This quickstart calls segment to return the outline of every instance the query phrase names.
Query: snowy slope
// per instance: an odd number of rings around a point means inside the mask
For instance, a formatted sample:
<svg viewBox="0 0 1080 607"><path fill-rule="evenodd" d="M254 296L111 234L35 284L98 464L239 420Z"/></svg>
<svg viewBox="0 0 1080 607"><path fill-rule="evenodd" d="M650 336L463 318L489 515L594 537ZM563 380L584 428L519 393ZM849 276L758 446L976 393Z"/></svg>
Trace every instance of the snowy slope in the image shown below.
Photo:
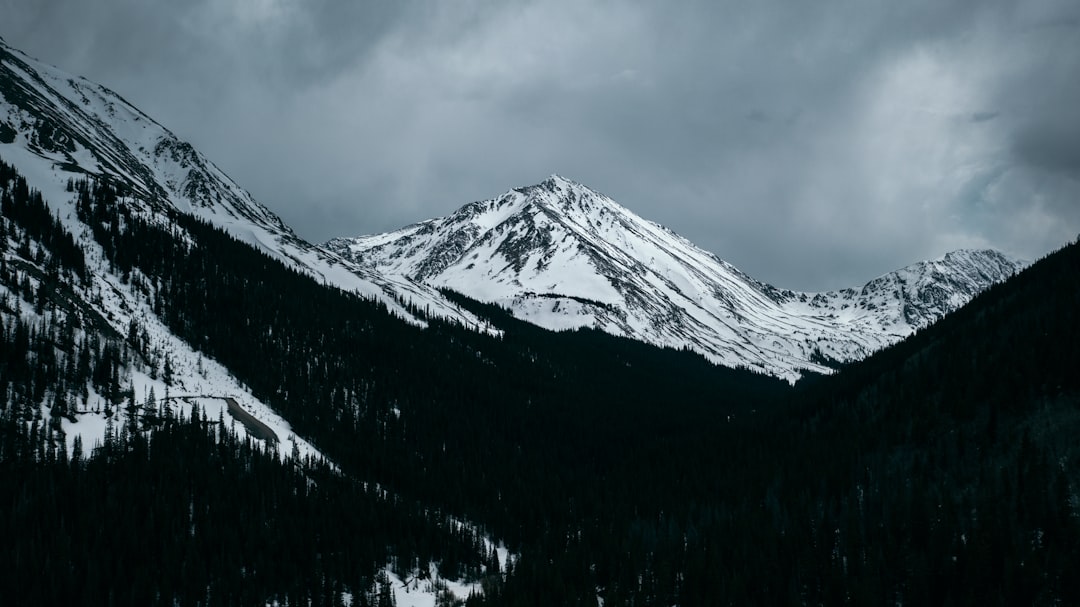
<svg viewBox="0 0 1080 607"><path fill-rule="evenodd" d="M204 156L109 89L40 62L5 44L0 38L0 155L16 165L36 189L83 174L125 183L134 198L146 205L148 211L170 207L202 218L297 269L309 273L321 281L383 301L397 315L422 325L401 303L411 303L431 313L475 325L477 319L453 305L432 288L399 276L385 277L356 266L329 251L303 241L273 213L260 204Z"/></svg>
<svg viewBox="0 0 1080 607"><path fill-rule="evenodd" d="M63 183L38 176L37 185L45 200L79 243L84 253L88 271L88 281L65 286L73 306L59 306L38 310L0 281L0 321L10 327L17 315L26 326L41 327L47 318L52 326L71 325L76 327L74 339L80 341L94 337L103 342L109 338L128 334L134 326L145 337L148 356L135 356L121 381L125 391L130 390L139 405L152 402L161 407L168 407L174 415L190 416L196 404L208 419L216 420L219 414L243 436L249 434L247 424L227 410L226 397L273 433L273 438L254 436L284 457L292 453L294 443L301 456L323 457L315 447L292 432L290 424L257 398L224 367L175 336L153 312L145 294L136 292L136 280L144 277L136 270L125 280L110 269L110 264L88 228L76 219L74 193L66 191ZM122 428L131 412L88 387L86 396L73 403L69 415L59 420L70 453L79 437L84 456L104 441L107 428ZM48 269L36 260L40 243L28 239L30 255L19 254L19 243L9 231L5 236L6 246L0 248L5 266L16 270L14 283L24 282L34 290L53 290L41 284ZM0 146L0 160L10 163L23 159L20 155ZM41 417L49 422L51 395L47 395L41 404ZM166 385L163 373L166 357L173 371L172 384ZM0 189L8 187L7 183L0 183Z"/></svg>
<svg viewBox="0 0 1080 607"><path fill-rule="evenodd" d="M497 198L466 205L448 217L425 221L388 234L333 240L326 246L374 272L456 290L470 296L509 307L517 317L551 329L590 327L664 346L691 348L726 366L743 366L794 380L803 370L826 371L824 360L854 360L896 341L962 305L982 289L1013 274L1023 264L994 251L960 251L879 277L860 288L826 293L802 293L778 289L754 279L664 227L641 218L609 198L557 174L535 186L514 189Z"/></svg>
<svg viewBox="0 0 1080 607"><path fill-rule="evenodd" d="M48 274L49 247L26 235L30 232L13 219L1 218L0 327L22 326L59 331L59 327L73 327L72 343L121 343L124 354L116 379L122 399L110 388L100 395L91 381L85 386L45 386L43 399L31 402L27 418L50 429L49 440L86 456L130 424L134 417L190 416L197 406L212 429L217 422L282 457L325 459L317 447L294 433L289 422L258 398L223 365L173 334L152 308L155 280L136 269L119 275L76 210L77 193L69 190L68 181L88 176L120 186L125 206L149 221L167 222L173 210L197 216L290 266L328 284L382 301L392 312L412 323L425 324L405 304L488 331L496 332L430 287L401 277L382 277L329 251L306 242L196 150L108 89L41 63L8 46L0 38L0 160L13 166L43 198L86 257L87 280L64 278L56 283ZM399 604L435 605L437 594L449 592L463 599L479 585L441 578L433 565L424 583L413 581L411 587L394 577ZM60 293L68 305L34 306L34 293ZM174 224L172 233L196 247L200 244ZM59 345L56 354L61 364L75 357ZM484 538L489 550L496 546L494 539ZM505 548L498 547L502 559L510 558ZM0 183L0 191L13 184Z"/></svg>
<svg viewBox="0 0 1080 607"><path fill-rule="evenodd" d="M88 227L78 221L74 195L58 182L42 190L43 197L75 238L86 258L86 281L62 272L50 277L50 256L56 250L29 235L23 223L0 215L0 329L14 331L17 323L43 335L55 357L50 364L41 349L31 353L32 363L62 368L79 363L76 344L113 342L125 344L119 374L120 400L107 389L100 394L93 381L81 386L61 382L45 385L41 399L32 401L28 411L18 410L30 424L59 429L58 434L49 433L47 442L66 447L69 458L77 451L84 458L132 426L135 419L148 420L168 416L190 418L197 406L208 427L218 432L232 431L285 460L295 454L303 459L326 460L315 446L294 433L288 423L221 364L173 334L152 309L154 282L137 268L122 276L114 270ZM443 578L436 564L428 564L423 576L418 568L399 579L388 564L380 573L387 578L398 605L437 605L440 595L464 600L472 593L482 592L481 582ZM496 550L501 564L517 558L501 544L481 532L479 526L447 516L444 523L465 528L482 543L485 554ZM403 499L378 484L364 483L365 490L390 503ZM0 179L0 191L12 192L12 183ZM10 402L0 402L4 415L13 415ZM70 328L70 340L61 336ZM51 303L34 305L43 298Z"/></svg>

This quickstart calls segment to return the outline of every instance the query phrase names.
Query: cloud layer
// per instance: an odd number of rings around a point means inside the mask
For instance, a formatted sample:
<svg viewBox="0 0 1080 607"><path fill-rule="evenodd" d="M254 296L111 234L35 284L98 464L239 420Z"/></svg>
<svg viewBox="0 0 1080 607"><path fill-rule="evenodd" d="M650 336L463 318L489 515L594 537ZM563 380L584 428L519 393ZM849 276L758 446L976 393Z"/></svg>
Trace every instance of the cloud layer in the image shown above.
<svg viewBox="0 0 1080 607"><path fill-rule="evenodd" d="M0 0L0 36L30 54L107 84L199 148L310 240L385 231L560 173L606 193L644 217L657 220L763 280L790 288L823 289L856 284L896 267L963 246L992 246L1032 259L1072 239L1080 232L1080 12L1071 0L1005 2L832 0L823 3L588 1L583 0L354 3L325 0L197 0L175 3L159 1Z"/></svg>

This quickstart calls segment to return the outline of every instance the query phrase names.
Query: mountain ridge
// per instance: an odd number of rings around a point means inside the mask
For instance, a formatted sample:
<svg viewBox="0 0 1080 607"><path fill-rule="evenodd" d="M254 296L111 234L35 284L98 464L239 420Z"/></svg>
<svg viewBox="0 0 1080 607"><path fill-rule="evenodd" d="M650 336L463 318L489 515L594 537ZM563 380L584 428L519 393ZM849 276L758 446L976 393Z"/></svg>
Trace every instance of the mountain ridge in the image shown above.
<svg viewBox="0 0 1080 607"><path fill-rule="evenodd" d="M804 371L830 372L823 360L848 361L858 359L929 324L960 305L987 286L1007 277L1026 264L993 250L958 251L885 274L855 288L814 293L780 289L756 279L667 228L639 216L603 194L556 174L535 185L515 188L495 198L470 203L444 217L427 220L384 234L330 240L325 246L371 271L406 278L509 307L518 317L554 330L592 327L662 346L694 349L719 364L748 367L794 380Z"/></svg>
<svg viewBox="0 0 1080 607"><path fill-rule="evenodd" d="M479 326L478 320L450 304L439 292L411 281L392 280L365 271L325 249L304 241L274 213L257 201L200 152L108 88L35 59L4 43L0 43L0 152L52 201L70 197L65 191L65 181L83 175L123 185L150 214L171 208L200 217L228 231L231 235L324 282L382 301L398 316L422 326L425 320L410 311L408 303L440 316Z"/></svg>

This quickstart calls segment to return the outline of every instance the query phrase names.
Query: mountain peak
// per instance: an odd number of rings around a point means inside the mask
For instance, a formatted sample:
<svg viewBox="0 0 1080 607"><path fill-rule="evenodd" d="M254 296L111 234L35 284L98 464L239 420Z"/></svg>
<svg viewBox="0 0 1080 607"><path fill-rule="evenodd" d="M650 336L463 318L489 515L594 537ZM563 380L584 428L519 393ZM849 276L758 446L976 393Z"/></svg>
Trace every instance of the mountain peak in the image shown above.
<svg viewBox="0 0 1080 607"><path fill-rule="evenodd" d="M532 194L540 192L546 192L554 195L558 197L564 197L574 192L587 191L593 192L592 190L580 183L562 176L556 173L554 173L542 181L533 185L520 187L513 190L521 193Z"/></svg>
<svg viewBox="0 0 1080 607"><path fill-rule="evenodd" d="M863 287L819 294L782 291L753 279L676 234L642 218L604 195L555 173L536 185L512 189L499 197L466 205L447 217L430 220L387 234L334 241L327 246L373 272L401 276L411 281L456 290L475 298L509 307L518 317L555 330L590 327L664 346L694 349L720 365L743 366L792 379L807 369L827 373L820 360L853 360L894 342L962 305L980 290L1011 275L1021 264L993 250L956 251L938 259L919 263L872 280Z"/></svg>
<svg viewBox="0 0 1080 607"><path fill-rule="evenodd" d="M965 248L948 252L939 260L952 263L975 261L999 261L1006 260L1016 262L1021 260L1014 259L1002 252L994 249L971 249Z"/></svg>
<svg viewBox="0 0 1080 607"><path fill-rule="evenodd" d="M985 278L995 281L1006 278L1016 271L1028 265L1028 261L1012 257L995 249L958 249L947 253L940 257L918 263L896 271L900 273L909 273L924 274L923 281L939 280L943 276L948 276L950 280L956 281L963 277L968 283L968 293L972 295L984 287Z"/></svg>
<svg viewBox="0 0 1080 607"><path fill-rule="evenodd" d="M550 176L538 185L542 187L559 189L560 188L569 188L584 187L583 185L571 179L562 176L556 173L552 173Z"/></svg>
<svg viewBox="0 0 1080 607"><path fill-rule="evenodd" d="M509 194L516 192L524 196L522 209L534 208L543 210L552 217L560 217L578 222L594 222L606 215L613 217L619 216L636 221L644 221L605 195L581 183L557 174L553 174L536 185L513 189Z"/></svg>

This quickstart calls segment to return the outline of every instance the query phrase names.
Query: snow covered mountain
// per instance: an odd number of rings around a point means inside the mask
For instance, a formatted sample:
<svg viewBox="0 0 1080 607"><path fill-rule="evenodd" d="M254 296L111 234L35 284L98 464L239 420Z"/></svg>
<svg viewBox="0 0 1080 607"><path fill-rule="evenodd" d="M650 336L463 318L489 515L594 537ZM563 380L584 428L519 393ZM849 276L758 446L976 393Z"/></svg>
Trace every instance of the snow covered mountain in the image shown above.
<svg viewBox="0 0 1080 607"><path fill-rule="evenodd" d="M32 59L0 41L0 158L14 165L53 205L74 204L65 184L73 176L87 175L125 185L132 202L151 214L170 208L201 217L291 266L335 286L381 300L398 315L422 325L404 303L481 328L483 323L442 296L437 289L445 286L474 297L507 305L517 316L555 330L589 326L663 346L691 348L724 365L747 367L793 379L803 370L827 371L826 360L853 360L905 336L961 305L981 289L1012 274L1022 264L993 251L958 252L883 276L858 289L812 294L781 290L758 281L666 229L637 216L601 194L556 175L536 186L513 190L496 199L467 205L449 217L423 222L389 234L333 241L322 247L305 242L199 152L108 89Z"/></svg>
<svg viewBox="0 0 1080 607"><path fill-rule="evenodd" d="M325 454L270 405L272 397L238 379L239 372L208 354L213 348L179 332L161 310L163 283L181 280L167 271L154 272L136 264L119 267L115 243L103 236L101 216L108 216L115 237L141 221L163 230L168 245L153 252L212 250L220 235L199 239L208 232L176 213L198 217L322 283L381 301L393 314L420 326L425 320L406 303L487 331L487 326L428 286L397 277L383 277L304 240L196 150L110 90L30 58L0 41L0 330L8 338L0 348L6 373L17 359L32 376L33 390L26 390L8 374L1 378L8 391L0 407L6 419L25 419L31 435L52 449L65 447L68 455L90 456L102 446L178 418L195 419L195 410L211 433L233 432L283 459L324 460ZM480 590L478 581L446 579L435 562L407 577L400 566L379 571L399 604L435 604L437 596L457 596L459 602ZM497 551L503 564L514 557L466 520L457 518L452 525L484 540L487 552ZM364 480L364 489L381 499L393 499L388 488ZM205 281L198 287L203 297L221 284ZM373 313L400 328L400 324L372 307ZM206 305L216 315L228 306Z"/></svg>
<svg viewBox="0 0 1080 607"><path fill-rule="evenodd" d="M32 190L39 192L51 212L84 252L90 275L85 282L71 287L67 297L74 309L49 313L23 302L16 290L0 283L0 320L37 326L50 314L84 327L83 338L127 335L135 327L147 336L150 357L126 370L125 385L141 400L153 392L160 398L171 388L171 406L182 411L195 405L212 414L224 410L254 432L281 444L296 443L301 454L315 453L314 447L292 434L288 422L253 395L225 368L170 332L128 277L118 274L76 211L77 193L68 182L88 177L118 186L124 194L125 204L154 221L168 223L166 211L173 210L197 216L284 263L325 283L381 301L398 316L422 326L423 320L410 313L404 302L426 307L432 313L482 326L471 314L464 312L431 287L396 278L384 278L305 241L195 149L110 90L26 56L0 40L0 160L14 168ZM104 437L107 422L116 412L91 390L62 422L70 450L77 435L87 451ZM15 269L11 284L25 282L36 292L49 282L48 271L32 254L47 247L26 235L25 247L9 233L0 244L6 266ZM162 379L166 358L174 380L168 389ZM0 191L10 190L12 183L0 183ZM177 238L192 240L176 227Z"/></svg>
<svg viewBox="0 0 1080 607"><path fill-rule="evenodd" d="M131 195L126 199L149 215L173 206L208 219L249 240L262 238L273 245L261 247L279 255L302 244L271 212L255 202L206 159L110 91L37 62L0 42L0 162L14 168L47 207L78 248L89 272L80 280L63 280L56 275L46 240L24 225L26 217L5 207L0 255L6 274L0 278L0 320L5 326L78 327L56 343L105 343L137 330L145 343L145 354L123 365L122 387L141 403L154 401L176 413L187 415L197 406L208 415L228 414L239 422L239 431L270 444L294 445L301 455L319 455L314 446L292 433L290 424L257 398L224 367L173 335L131 283L112 269L87 226L76 218L76 193L68 187L68 179L92 176L119 184ZM122 425L130 411L116 406L115 399L88 386L63 416L56 416L70 452L80 443L85 456L105 439L109 427ZM0 188L7 206L18 199L15 180L1 179ZM47 421L53 417L51 407L42 406L40 415Z"/></svg>
<svg viewBox="0 0 1080 607"><path fill-rule="evenodd" d="M696 350L719 364L752 368L794 380L804 370L826 372L828 360L850 361L897 341L959 307L984 288L1013 274L1024 264L995 251L959 251L878 277L862 287L827 293L803 293L779 289L756 280L662 226L643 219L607 197L573 181L555 175L537 185L512 190L494 199L471 203L447 217L429 220L386 234L330 241L326 246L373 272L457 290L469 296L509 307L517 317L554 330L591 327L659 345Z"/></svg>
<svg viewBox="0 0 1080 607"><path fill-rule="evenodd" d="M0 41L0 157L15 165L24 176L51 201L59 195L69 177L87 175L125 185L133 199L146 206L148 212L169 207L203 218L239 239L328 284L380 300L401 317L423 324L401 304L407 301L434 314L475 324L476 318L452 304L430 287L399 277L385 277L356 266L326 250L303 241L290 228L195 149L109 89L36 60Z"/></svg>

